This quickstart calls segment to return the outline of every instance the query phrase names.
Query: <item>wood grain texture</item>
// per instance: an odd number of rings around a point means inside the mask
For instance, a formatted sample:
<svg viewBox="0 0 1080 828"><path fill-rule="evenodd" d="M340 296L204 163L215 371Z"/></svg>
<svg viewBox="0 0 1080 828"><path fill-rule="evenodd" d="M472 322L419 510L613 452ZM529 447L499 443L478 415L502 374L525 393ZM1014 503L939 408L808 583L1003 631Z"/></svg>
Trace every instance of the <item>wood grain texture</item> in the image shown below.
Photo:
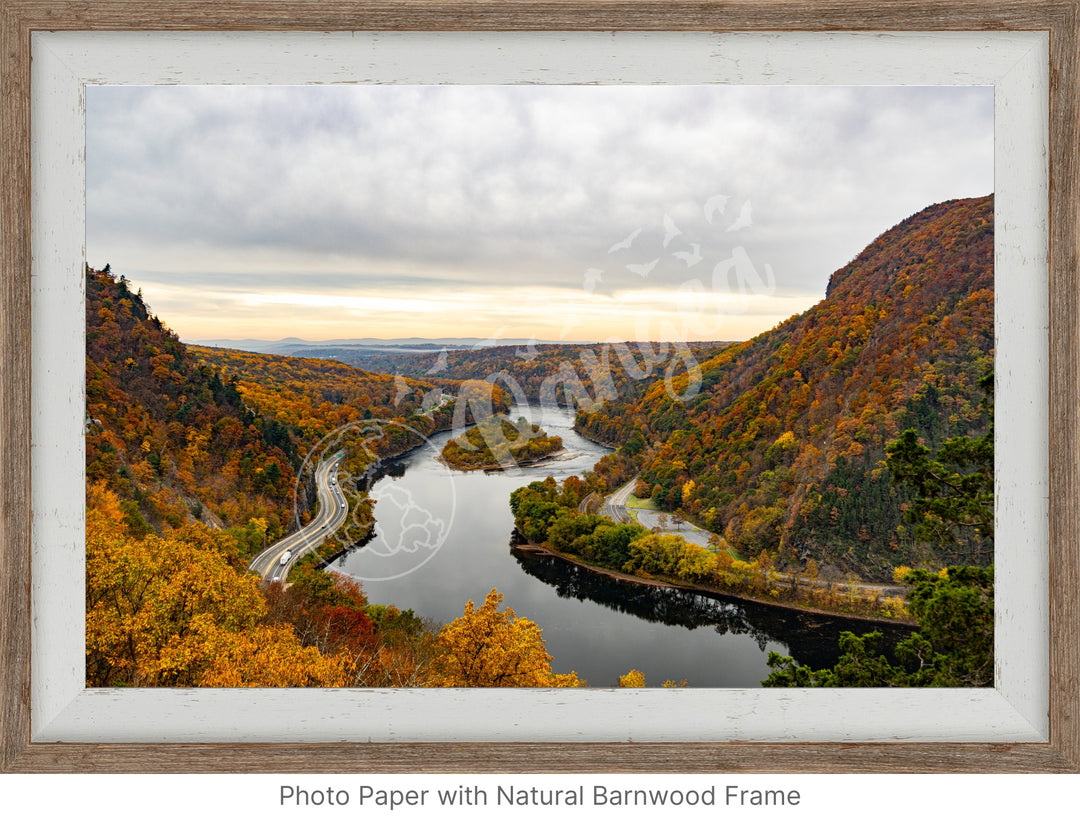
<svg viewBox="0 0 1080 828"><path fill-rule="evenodd" d="M45 0L0 0L0 427L0 769L13 772L274 772L318 769L322 772L925 772L1077 772L1080 768L1080 502L1080 382L1080 157L1080 67L1080 0L961 0L952 3L861 0L842 2L739 0L728 2L531 2L527 0L376 2L275 2L65 2ZM36 30L476 30L499 31L601 30L828 31L1038 30L1051 32L1050 147L1051 151L1050 384L1051 735L1049 744L494 744L111 744L34 744L29 742L30 616L30 307L29 177L30 33Z"/></svg>
<svg viewBox="0 0 1080 828"><path fill-rule="evenodd" d="M655 0L543 0L407 0L396 2L363 2L359 0L323 0L317 3L292 0L194 0L182 3L136 2L129 0L6 0L32 28L55 30L442 30L543 31L631 30L646 31L683 30L867 31L882 30L1027 30L1048 28L1047 22L1066 18L1075 0L952 0L947 4L932 0L835 0L829 3L800 0L705 0L694 2Z"/></svg>
<svg viewBox="0 0 1080 828"><path fill-rule="evenodd" d="M285 772L366 773L757 773L782 771L804 773L957 773L1071 772L1076 769L1048 746L975 744L968 745L782 744L680 744L666 743L508 744L504 743L336 744L166 745L34 745L23 753L13 770L28 772L280 773Z"/></svg>
<svg viewBox="0 0 1080 828"><path fill-rule="evenodd" d="M29 163L30 143L29 112L30 63L29 35L15 13L5 5L0 10L0 736L0 768L10 766L29 740L30 722L30 356L27 346L30 334L30 201Z"/></svg>
<svg viewBox="0 0 1080 828"><path fill-rule="evenodd" d="M1080 475L1080 373L1080 124L1080 44L1076 35L1080 24L1080 5L1074 4L1063 22L1051 31L1050 111L1050 205L1051 227L1050 252L1050 565L1051 599L1050 604L1051 742L1074 768L1080 766L1080 620L1076 604L1080 593Z"/></svg>

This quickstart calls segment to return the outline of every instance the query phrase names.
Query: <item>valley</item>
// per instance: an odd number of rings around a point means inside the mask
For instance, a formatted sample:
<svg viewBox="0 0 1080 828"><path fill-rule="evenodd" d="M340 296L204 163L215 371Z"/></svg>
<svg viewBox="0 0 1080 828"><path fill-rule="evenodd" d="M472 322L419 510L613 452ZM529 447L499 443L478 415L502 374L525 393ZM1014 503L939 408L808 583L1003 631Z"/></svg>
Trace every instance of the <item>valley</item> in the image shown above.
<svg viewBox="0 0 1080 828"><path fill-rule="evenodd" d="M992 482L993 263L993 198L935 204L880 235L850 264L834 273L819 303L745 342L452 343L417 337L414 346L384 347L374 343L302 343L302 357L262 341L255 350L186 345L150 310L125 277L87 268L87 483L97 512L94 565L119 567L124 577L91 573L88 597L91 684L192 682L234 686L262 681L343 686L454 686L479 680L454 661L460 634L505 601L504 630L532 643L523 686L616 686L634 669L649 680L701 687L753 687L776 679L778 664L793 665L792 682L820 676L844 656L841 632L867 636L891 651L918 621L929 591L964 585L986 597L985 582L963 573L993 564L993 526L983 493ZM104 609L131 600L136 564L163 544L215 553L246 596L231 616L190 615L183 600L169 613L172 638L133 629L140 614L118 617ZM256 670L241 659L259 637L273 636L284 660ZM177 570L187 592L208 589L207 576ZM926 484L949 473L968 500ZM893 682L937 680L920 672L888 674Z"/></svg>

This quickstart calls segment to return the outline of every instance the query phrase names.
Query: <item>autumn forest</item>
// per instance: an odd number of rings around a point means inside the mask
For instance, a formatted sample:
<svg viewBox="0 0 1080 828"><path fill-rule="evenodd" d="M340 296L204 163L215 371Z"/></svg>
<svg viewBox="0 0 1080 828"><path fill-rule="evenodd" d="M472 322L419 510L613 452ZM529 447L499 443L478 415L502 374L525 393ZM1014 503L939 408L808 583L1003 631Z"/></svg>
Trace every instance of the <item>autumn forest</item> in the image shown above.
<svg viewBox="0 0 1080 828"><path fill-rule="evenodd" d="M831 625L826 657L760 645L763 686L981 686L993 682L993 507L994 229L993 196L936 203L885 231L831 278L818 303L746 341L543 343L530 346L334 349L303 357L186 344L153 309L139 286L109 265L86 268L86 679L88 686L579 687L683 686L683 675L642 675L645 653L598 679L551 650L547 631L507 602L502 582L476 582L453 616L429 618L412 603L374 599L375 587L347 570L367 544L395 529L384 515L414 473L401 463L434 445L431 474L501 486L499 500L476 507L476 530L492 514L502 558L518 569L566 567L556 589L532 578L553 600L587 575L667 600L708 601L745 625L746 613L783 613L778 629L825 617ZM559 433L518 410L544 405L570 413L573 426ZM397 529L412 543L442 543L417 533L415 504ZM423 513L428 529L446 517Z"/></svg>

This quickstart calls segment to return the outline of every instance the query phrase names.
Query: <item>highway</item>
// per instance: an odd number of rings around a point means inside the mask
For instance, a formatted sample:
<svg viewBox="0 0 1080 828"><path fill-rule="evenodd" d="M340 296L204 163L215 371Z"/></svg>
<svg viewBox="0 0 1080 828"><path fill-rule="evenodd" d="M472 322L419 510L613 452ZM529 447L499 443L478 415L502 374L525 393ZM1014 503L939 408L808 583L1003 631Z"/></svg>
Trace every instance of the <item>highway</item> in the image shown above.
<svg viewBox="0 0 1080 828"><path fill-rule="evenodd" d="M627 507L627 502L638 479L635 477L604 500L599 513L619 523L637 523L652 531L670 535L678 535L688 542L712 549L710 541L718 534L709 532L684 520L678 528L669 524L661 529L660 515L671 517L671 512L638 508L632 517ZM903 585L831 580L822 578L812 579L798 573L784 573L783 577L788 581L808 588L829 590L839 586L862 592L876 593L883 597L905 596L911 588ZM728 547L728 553L735 553L735 549Z"/></svg>
<svg viewBox="0 0 1080 828"><path fill-rule="evenodd" d="M264 581L285 581L290 567L308 550L317 548L323 540L337 530L348 518L348 505L335 476L343 454L339 452L326 460L322 461L316 469L316 486L319 509L315 519L297 531L279 540L258 554L248 568L257 572Z"/></svg>
<svg viewBox="0 0 1080 828"><path fill-rule="evenodd" d="M637 482L637 478L635 477L617 491L605 499L600 511L601 515L609 517L617 523L632 523L627 508L627 502Z"/></svg>

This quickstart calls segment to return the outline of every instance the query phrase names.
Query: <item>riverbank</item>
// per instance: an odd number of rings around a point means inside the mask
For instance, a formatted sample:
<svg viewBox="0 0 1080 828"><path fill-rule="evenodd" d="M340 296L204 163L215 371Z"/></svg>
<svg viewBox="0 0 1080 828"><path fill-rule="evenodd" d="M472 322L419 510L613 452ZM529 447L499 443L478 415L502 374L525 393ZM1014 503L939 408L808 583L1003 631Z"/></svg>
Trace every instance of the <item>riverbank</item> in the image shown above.
<svg viewBox="0 0 1080 828"><path fill-rule="evenodd" d="M578 430L575 423L572 430L581 437L592 442L609 449L612 451L616 451L622 447L618 444L610 443Z"/></svg>
<svg viewBox="0 0 1080 828"><path fill-rule="evenodd" d="M554 558L526 552L509 554L515 518L506 506L517 488L573 477L583 480L607 450L573 432L570 411L534 408L529 420L562 439L569 453L539 465L505 473L472 474L451 472L436 459L446 434L410 454L370 490L376 506L376 537L366 547L354 549L327 569L360 580L370 603L412 608L417 616L444 623L460 616L467 601L480 602L493 586L504 595L504 605L540 626L555 672L574 670L593 687L613 686L631 668L643 671L650 686L668 678L699 688L756 688L769 674L767 651L784 651L817 670L835 664L839 657L838 642L840 630L870 631L867 622L839 622L826 616L798 615L749 602L725 602L691 592L618 582ZM879 625L887 636L903 637L907 628ZM414 541L428 537L431 541L422 548ZM530 412L514 409L511 416Z"/></svg>
<svg viewBox="0 0 1080 828"><path fill-rule="evenodd" d="M355 547L364 545L376 536L376 527L372 508L373 504L368 495L371 488L387 472L390 465L404 460L411 454L423 448L433 437L456 430L453 424L441 426L432 418L428 417L436 427L426 435L408 425L403 427L424 438L417 443L390 454L373 459L356 478L351 492L344 487L339 489L341 495L346 498L348 513L354 515L365 512L361 525L367 527L363 535L357 538L342 538L333 533L325 538L319 546L304 549L297 554L293 561L294 565L302 558L313 552L318 554L320 561L316 568L322 569L333 563ZM317 503L322 507L324 502L317 499Z"/></svg>
<svg viewBox="0 0 1080 828"><path fill-rule="evenodd" d="M478 471L489 472L505 472L508 468L499 463L495 463L479 466L458 466L448 462L441 454L435 459L442 464L455 471L466 472ZM556 451L526 460L514 460L511 468L535 466L547 461L559 459L570 453L564 447Z"/></svg>
<svg viewBox="0 0 1080 828"><path fill-rule="evenodd" d="M405 427L424 438L417 443L390 454L372 460L357 479L357 484L351 493L342 488L341 492L347 499L349 512L353 513L371 501L369 497L370 490L382 477L391 472L393 465L407 461L410 456L428 446L434 446L433 439L441 435L452 433L462 427L451 424L441 425L432 417L426 417L435 426L432 431L426 434L410 426ZM373 513L365 523L367 530L360 538L344 539L333 535L325 539L323 546L319 549L320 561L319 568L325 568L359 546L364 546L375 537L377 528L375 519ZM547 462L571 460L580 456L581 452L561 446L550 453L529 460L516 462L517 467L537 466ZM498 464L490 466L458 469L445 462L441 452L435 450L434 458L441 466L456 471L506 472L505 468ZM468 412L465 428L475 427L477 422L473 414Z"/></svg>
<svg viewBox="0 0 1080 828"><path fill-rule="evenodd" d="M513 548L541 555L556 557L594 573L619 581L685 591L712 597L729 598L752 602L759 605L786 609L837 618L848 618L907 627L914 629L919 626L912 619L891 618L865 613L845 612L841 610L782 600L767 600L760 597L675 579L662 579L619 572L594 565L572 555L558 552L546 546L529 542L513 544Z"/></svg>
<svg viewBox="0 0 1080 828"><path fill-rule="evenodd" d="M515 421L504 415L499 415L484 420L465 431L461 438L447 442L441 450L440 459L445 465L457 471L502 471L508 468L531 464L546 459L563 450L563 440L557 436L549 436L544 430L533 425L523 416L519 416Z"/></svg>

